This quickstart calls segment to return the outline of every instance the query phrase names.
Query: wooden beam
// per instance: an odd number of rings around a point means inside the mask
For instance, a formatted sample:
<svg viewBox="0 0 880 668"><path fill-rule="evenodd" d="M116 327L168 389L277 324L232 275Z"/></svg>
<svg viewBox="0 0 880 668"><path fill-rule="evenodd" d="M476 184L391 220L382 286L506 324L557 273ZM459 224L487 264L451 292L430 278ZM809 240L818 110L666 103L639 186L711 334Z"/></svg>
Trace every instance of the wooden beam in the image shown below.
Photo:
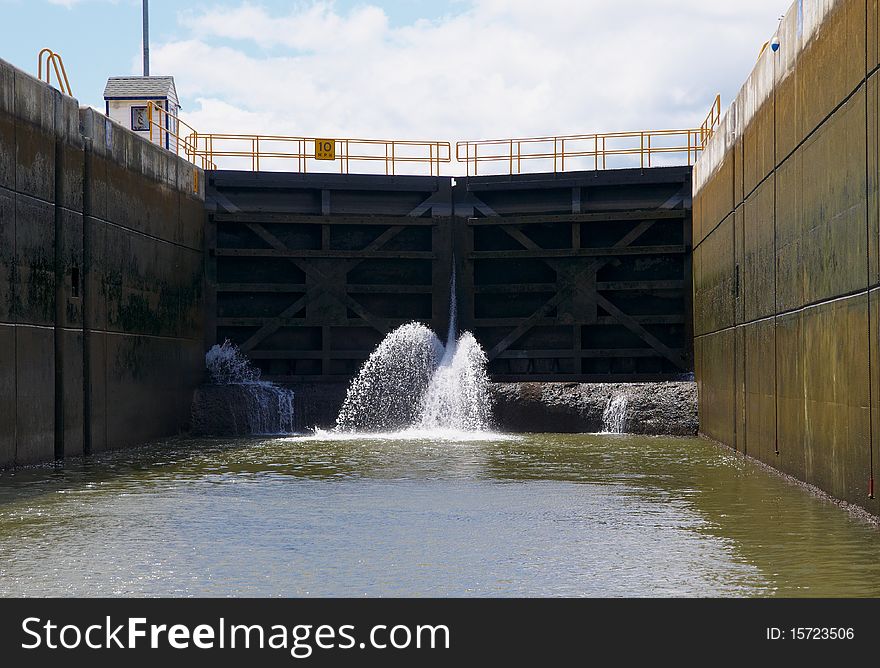
<svg viewBox="0 0 880 668"><path fill-rule="evenodd" d="M335 259L418 259L431 260L436 259L436 255L431 251L380 251L358 250L333 250L329 251L317 250L263 249L239 248L235 249L225 248L217 248L213 253L219 257L267 257L305 259L314 259L318 258Z"/></svg>
<svg viewBox="0 0 880 668"><path fill-rule="evenodd" d="M356 294L433 294L433 290L432 286L422 285L401 285L357 284L348 284L344 287L349 293Z"/></svg>
<svg viewBox="0 0 880 668"><path fill-rule="evenodd" d="M654 382L665 380L672 381L681 380L682 373L640 374L634 373L584 374L494 374L490 373L490 379L494 382L547 382L584 383L605 383L614 382L621 383Z"/></svg>
<svg viewBox="0 0 880 668"><path fill-rule="evenodd" d="M684 315L677 315L641 315L631 316L638 324L684 324ZM474 318L473 327L512 327L522 322L522 317L497 317L495 318ZM621 325L618 320L610 316L599 316L596 323L577 323L581 325ZM555 318L541 318L536 320L533 326L541 326L566 327Z"/></svg>
<svg viewBox="0 0 880 668"><path fill-rule="evenodd" d="M278 383L332 383L347 384L352 377L352 374L305 375L283 375L263 374L262 379Z"/></svg>
<svg viewBox="0 0 880 668"><path fill-rule="evenodd" d="M474 287L474 294L514 294L537 293L554 293L557 288L557 283L536 283L534 284L485 284Z"/></svg>
<svg viewBox="0 0 880 668"><path fill-rule="evenodd" d="M235 316L218 318L218 326L233 327L258 327L278 321L279 327L294 326L298 327L305 326L321 326L317 323L312 323L306 318L296 318L292 316L282 317L280 314L276 316ZM411 320L407 319L375 319L377 323L381 323L386 332ZM350 318L340 322L338 326L364 326L363 318Z"/></svg>
<svg viewBox="0 0 880 668"><path fill-rule="evenodd" d="M310 289L294 306L304 299L306 304L318 294L325 293L339 301L380 333L387 333L389 329L385 321L374 317L355 300L345 293L340 294L328 288L329 283L324 275L307 262L302 262L295 258L290 258L293 263L305 273L315 278L317 284ZM267 320L240 348L246 352L254 348L263 340L285 324L285 320L293 306L291 306L274 319ZM259 224L248 224L249 228L260 238L279 252L288 249L284 243ZM395 226L387 229L366 247L362 252L366 254L381 247L405 229L403 226ZM348 272L362 260L348 261Z"/></svg>
<svg viewBox="0 0 880 668"><path fill-rule="evenodd" d="M549 300L544 304L530 316L524 320L520 321L517 327L488 351L487 356L490 361L519 339L540 320L567 297L567 292L561 289Z"/></svg>
<svg viewBox="0 0 880 668"><path fill-rule="evenodd" d="M473 226L520 225L556 223L598 223L643 220L682 219L691 212L683 210L658 210L640 210L601 212L574 214L507 216L502 216L487 218L471 218L467 220L468 225Z"/></svg>
<svg viewBox="0 0 880 668"><path fill-rule="evenodd" d="M277 316L267 320L262 324L258 330L239 346L242 352L247 353L251 350L259 343L276 331L285 324L298 312L304 309L308 301L318 290L313 290L308 292L285 309Z"/></svg>
<svg viewBox="0 0 880 668"><path fill-rule="evenodd" d="M647 280L641 281L623 281L597 282L597 289L601 291L615 291L646 290L650 291L657 290L667 290L680 289L684 288L685 283L681 280L657 280L655 281Z"/></svg>
<svg viewBox="0 0 880 668"><path fill-rule="evenodd" d="M626 314L606 298L596 293L597 302L601 308L608 312L611 317L615 319L621 324L634 333L674 364L683 370L687 370L687 366L679 353L671 349L645 329L633 317Z"/></svg>
<svg viewBox="0 0 880 668"><path fill-rule="evenodd" d="M430 227L438 224L438 220L431 218L414 218L403 215L399 216L378 215L374 216L335 214L331 216L301 214L293 213L254 212L224 213L218 212L213 214L215 222L246 224L252 223L267 224L300 224L337 226L342 225L405 226L410 227Z"/></svg>
<svg viewBox="0 0 880 668"><path fill-rule="evenodd" d="M528 259L532 258L545 259L583 257L612 257L642 255L660 255L683 254L687 251L683 245L653 245L649 246L634 246L570 249L547 249L492 251L474 251L468 254L469 258L474 260L487 259Z"/></svg>
<svg viewBox="0 0 880 668"><path fill-rule="evenodd" d="M640 324L664 325L671 324L685 324L685 316L681 314L675 314L673 315L634 315L630 316L634 321ZM599 316L597 319L597 324L604 325L619 325L618 320L610 316Z"/></svg>
<svg viewBox="0 0 880 668"><path fill-rule="evenodd" d="M553 298L547 302L528 318L520 323L513 331L506 336L486 354L490 361L524 335L530 329L543 319L545 315L568 297L568 290L561 286ZM614 248L622 248L628 246L653 226L655 220L643 220L632 230L625 235L615 244ZM600 258L588 263L577 271L574 278L584 274L596 272L610 262L610 260Z"/></svg>
<svg viewBox="0 0 880 668"><path fill-rule="evenodd" d="M496 359L530 359L601 358L613 357L620 358L639 358L662 357L660 353L652 348L613 348L609 349L586 349L575 351L570 349L560 350L507 350L497 355Z"/></svg>
<svg viewBox="0 0 880 668"><path fill-rule="evenodd" d="M333 359L343 359L364 360L368 358L372 351L335 351L313 350L265 350L253 349L247 355L252 359L277 360L310 359L324 359L329 351Z"/></svg>
<svg viewBox="0 0 880 668"><path fill-rule="evenodd" d="M218 292L229 293L288 293L305 292L307 288L306 284L296 283L219 283L215 286Z"/></svg>
<svg viewBox="0 0 880 668"><path fill-rule="evenodd" d="M528 250L539 251L543 250L540 246L516 227L509 225L502 225L501 229Z"/></svg>
<svg viewBox="0 0 880 668"><path fill-rule="evenodd" d="M362 253L371 253L375 252L401 233L405 229L403 225L390 226L386 231L384 231L375 239L363 249Z"/></svg>

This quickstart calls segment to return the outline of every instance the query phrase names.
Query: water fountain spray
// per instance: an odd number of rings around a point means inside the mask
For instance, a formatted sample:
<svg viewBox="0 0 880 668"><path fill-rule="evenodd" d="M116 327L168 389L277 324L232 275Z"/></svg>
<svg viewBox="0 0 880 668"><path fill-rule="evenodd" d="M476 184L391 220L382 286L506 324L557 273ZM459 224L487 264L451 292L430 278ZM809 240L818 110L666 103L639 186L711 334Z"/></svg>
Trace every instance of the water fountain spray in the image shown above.
<svg viewBox="0 0 880 668"><path fill-rule="evenodd" d="M348 432L387 432L411 429L420 432L454 431L459 432L476 432L489 430L491 407L486 355L472 334L467 331L458 336L457 317L456 276L454 267L450 283L450 308L447 338L444 345L432 330L420 323L408 323L391 332L370 356L350 385L345 401L337 419L336 430Z"/></svg>

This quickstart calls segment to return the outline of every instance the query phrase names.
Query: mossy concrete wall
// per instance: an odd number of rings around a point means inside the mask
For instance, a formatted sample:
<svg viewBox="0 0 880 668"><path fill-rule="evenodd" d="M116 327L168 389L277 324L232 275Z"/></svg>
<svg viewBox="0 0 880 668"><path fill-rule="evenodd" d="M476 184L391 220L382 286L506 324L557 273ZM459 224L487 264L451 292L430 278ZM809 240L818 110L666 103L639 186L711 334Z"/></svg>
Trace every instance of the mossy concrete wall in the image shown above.
<svg viewBox="0 0 880 668"><path fill-rule="evenodd" d="M202 175L190 164L140 138L91 109L80 109L76 100L0 60L0 466L20 465L133 444L176 433L187 425L192 391L201 379L203 323L202 306L204 202Z"/></svg>
<svg viewBox="0 0 880 668"><path fill-rule="evenodd" d="M880 289L880 227L880 113L880 11L877 0L804 0L793 5L778 27L779 52L767 48L694 169L694 302L695 362L703 433L847 501L880 515L880 505L872 493L880 443Z"/></svg>

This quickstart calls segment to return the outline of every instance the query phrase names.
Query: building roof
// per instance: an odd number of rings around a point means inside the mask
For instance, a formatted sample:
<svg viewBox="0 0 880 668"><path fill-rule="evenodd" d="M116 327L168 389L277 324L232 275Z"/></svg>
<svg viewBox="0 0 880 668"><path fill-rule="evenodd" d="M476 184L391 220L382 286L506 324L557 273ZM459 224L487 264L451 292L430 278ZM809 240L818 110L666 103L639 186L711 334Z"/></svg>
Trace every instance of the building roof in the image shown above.
<svg viewBox="0 0 880 668"><path fill-rule="evenodd" d="M105 100L110 99L169 98L175 105L179 105L173 76L126 76L124 77L112 77L108 79L104 92Z"/></svg>

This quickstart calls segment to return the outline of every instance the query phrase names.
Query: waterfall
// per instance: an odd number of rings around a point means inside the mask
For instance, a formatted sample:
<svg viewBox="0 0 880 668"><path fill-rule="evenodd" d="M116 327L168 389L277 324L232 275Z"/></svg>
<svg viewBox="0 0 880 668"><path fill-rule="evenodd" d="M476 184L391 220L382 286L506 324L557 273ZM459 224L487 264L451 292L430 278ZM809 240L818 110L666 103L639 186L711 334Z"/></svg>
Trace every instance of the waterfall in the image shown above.
<svg viewBox="0 0 880 668"><path fill-rule="evenodd" d="M623 392L617 391L610 397L606 406L603 412L603 433L616 434L621 434L625 433L626 414L627 404L627 395Z"/></svg>
<svg viewBox="0 0 880 668"><path fill-rule="evenodd" d="M230 391L224 395L228 402L225 408L229 413L228 417L235 427L236 434L282 434L294 432L293 392L270 382L260 380L260 370L254 367L236 345L227 339L223 344L213 346L205 355L206 366L215 385L227 387Z"/></svg>
<svg viewBox="0 0 880 668"><path fill-rule="evenodd" d="M441 365L450 365L457 348L457 343L456 339L457 333L457 296L456 273L453 255L453 265L450 282L450 295L449 322L447 331L446 344L443 356L441 361Z"/></svg>
<svg viewBox="0 0 880 668"><path fill-rule="evenodd" d="M453 269L450 285L450 303L449 326L445 346L433 331L421 323L408 323L391 332L372 353L351 384L337 420L336 432L389 432L407 430L418 432L437 431L473 432L488 431L490 420L489 378L486 371L487 359L479 344L469 331L457 336L457 306L455 269Z"/></svg>

